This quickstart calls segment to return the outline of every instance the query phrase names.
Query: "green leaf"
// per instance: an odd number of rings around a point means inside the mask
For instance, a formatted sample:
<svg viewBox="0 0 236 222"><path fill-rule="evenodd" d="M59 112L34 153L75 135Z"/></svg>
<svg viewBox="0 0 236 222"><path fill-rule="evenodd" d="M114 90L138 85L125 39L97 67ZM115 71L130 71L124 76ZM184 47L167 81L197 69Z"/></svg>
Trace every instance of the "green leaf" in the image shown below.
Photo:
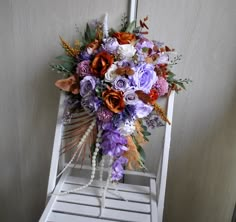
<svg viewBox="0 0 236 222"><path fill-rule="evenodd" d="M125 32L133 33L134 28L135 30L135 25L136 21L132 21L134 22L129 23L128 27L126 28Z"/></svg>
<svg viewBox="0 0 236 222"><path fill-rule="evenodd" d="M142 162L145 162L146 157L145 153L143 149L140 145L137 146L138 150L138 151L140 155L140 159L141 157Z"/></svg>
<svg viewBox="0 0 236 222"><path fill-rule="evenodd" d="M65 55L60 55L62 56L57 56L56 59L67 62L74 63L75 63L74 57L73 59L71 56Z"/></svg>
<svg viewBox="0 0 236 222"><path fill-rule="evenodd" d="M141 124L142 129L145 131L147 131L148 127L147 129L147 126L144 126L146 125Z"/></svg>
<svg viewBox="0 0 236 222"><path fill-rule="evenodd" d="M143 49L142 47L142 51L145 53L148 52L149 48L145 47Z"/></svg>
<svg viewBox="0 0 236 222"><path fill-rule="evenodd" d="M50 67L53 69L51 70L55 70L59 72L71 73L71 71L65 68L63 65L59 64L53 65L55 64L51 64Z"/></svg>
<svg viewBox="0 0 236 222"><path fill-rule="evenodd" d="M111 36L115 33L116 33L116 30L112 28L110 28L109 33L110 37Z"/></svg>
<svg viewBox="0 0 236 222"><path fill-rule="evenodd" d="M180 82L176 81L176 84L180 86L181 88L186 89L186 87L185 87L183 82Z"/></svg>
<svg viewBox="0 0 236 222"><path fill-rule="evenodd" d="M168 74L168 78L172 78L171 79L175 77L175 74L173 72L169 71Z"/></svg>
<svg viewBox="0 0 236 222"><path fill-rule="evenodd" d="M91 28L87 22L85 33L85 36L84 37L86 42L91 42L95 39L96 35L96 30L95 29L91 29Z"/></svg>
<svg viewBox="0 0 236 222"><path fill-rule="evenodd" d="M150 136L151 134L151 133L147 131L143 131L145 132L142 132L144 136Z"/></svg>
<svg viewBox="0 0 236 222"><path fill-rule="evenodd" d="M63 67L71 72L72 72L73 68L74 68L74 64L66 62L62 64Z"/></svg>

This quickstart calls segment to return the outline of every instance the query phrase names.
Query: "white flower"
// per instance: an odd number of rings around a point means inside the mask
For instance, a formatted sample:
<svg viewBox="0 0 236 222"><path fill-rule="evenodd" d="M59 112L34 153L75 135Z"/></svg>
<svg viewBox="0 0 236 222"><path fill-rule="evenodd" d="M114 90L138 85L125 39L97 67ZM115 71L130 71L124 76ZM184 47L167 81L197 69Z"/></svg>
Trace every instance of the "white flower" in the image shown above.
<svg viewBox="0 0 236 222"><path fill-rule="evenodd" d="M133 45L129 44L122 44L124 45L119 45L118 49L118 53L123 59L126 58L126 59L131 58L133 57L136 51L136 50Z"/></svg>
<svg viewBox="0 0 236 222"><path fill-rule="evenodd" d="M105 81L108 82L113 82L117 76L118 76L115 72L117 68L118 67L114 64L112 64L110 68L109 68L105 74Z"/></svg>
<svg viewBox="0 0 236 222"><path fill-rule="evenodd" d="M121 135L126 136L131 135L135 130L135 128L134 121L132 121L126 120L126 121L121 123L118 128L118 129L121 134Z"/></svg>

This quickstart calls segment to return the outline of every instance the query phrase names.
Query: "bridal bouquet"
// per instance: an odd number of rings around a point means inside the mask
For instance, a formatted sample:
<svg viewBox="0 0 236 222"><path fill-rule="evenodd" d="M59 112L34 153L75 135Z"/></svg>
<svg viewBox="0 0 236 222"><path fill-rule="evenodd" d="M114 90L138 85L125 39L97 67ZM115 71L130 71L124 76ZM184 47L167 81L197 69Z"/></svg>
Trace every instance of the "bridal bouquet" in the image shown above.
<svg viewBox="0 0 236 222"><path fill-rule="evenodd" d="M170 124L164 112L158 104L158 98L168 95L171 90L179 91L181 88L185 88L185 83L189 83L189 79L176 79L175 74L170 71L171 67L176 64L181 57L172 49L158 41L150 40L145 36L148 34L147 17L140 21L140 25L135 27L135 22L129 23L126 18L122 18L122 22L120 30L108 29L107 24L107 15L102 22L96 20L87 24L84 35L71 46L67 41L60 37L61 44L65 51L65 54L56 58L61 62L50 66L55 70L64 74L64 78L56 81L55 85L67 94L65 105L64 121L68 128L65 132L64 137L68 141L62 149L62 152L72 151L72 157L70 163L84 159L86 147L90 148L92 166L95 168L104 155L108 155L112 158L111 165L111 174L110 176L112 181L119 181L123 176L125 166L129 169L136 169L145 168L145 155L142 146L148 139L149 134L148 129L162 125L164 121ZM91 177L94 178L94 170Z"/></svg>

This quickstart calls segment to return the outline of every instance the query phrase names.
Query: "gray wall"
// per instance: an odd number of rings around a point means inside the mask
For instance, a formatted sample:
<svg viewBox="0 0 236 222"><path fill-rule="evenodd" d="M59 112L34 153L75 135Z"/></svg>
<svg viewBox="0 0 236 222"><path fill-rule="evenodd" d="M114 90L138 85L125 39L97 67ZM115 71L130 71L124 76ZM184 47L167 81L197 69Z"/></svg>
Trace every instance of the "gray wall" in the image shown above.
<svg viewBox="0 0 236 222"><path fill-rule="evenodd" d="M199 0L161 1L152 0L148 1L139 1L138 14L139 19L149 14L150 37L161 40L174 47L185 57L175 70L183 77L190 77L194 81L187 91L176 97L173 127L173 135L170 159L165 210L165 222L229 222L236 198L236 179L234 171L236 167L236 120L234 116L236 109L235 99L236 91L236 66L235 62L236 54L236 18L236 2L232 0L221 1L217 0ZM110 15L109 25L119 24L121 14L127 11L127 1L81 1L75 0L71 1L53 0L49 1L4 0L0 2L0 124L0 160L1 172L0 195L0 221L37 221L43 208L47 183L59 93L53 86L54 82L59 76L49 71L48 64L54 57L62 52L59 46L58 35L62 35L65 39L72 40L76 34L74 30L75 24L84 27L85 21L101 16L107 10Z"/></svg>
<svg viewBox="0 0 236 222"><path fill-rule="evenodd" d="M119 24L122 13L127 12L128 4L126 0L118 1L103 0L102 2L94 1L84 1L72 0L68 1L58 0L43 0L39 1L35 0L31 1L25 0L0 0L0 36L0 164L1 168L0 197L0 221L15 221L30 222L37 221L44 207L49 169L58 103L59 92L54 86L54 82L61 76L50 71L49 64L54 58L54 57L63 53L59 43L59 34L70 42L77 34L75 31L75 24L82 28L81 32L85 26L85 22L102 16L107 11L111 14L109 24Z"/></svg>
<svg viewBox="0 0 236 222"><path fill-rule="evenodd" d="M183 0L175 1L171 0L159 1L152 0L149 5L143 1L139 1L138 14L140 18L148 14L150 19L151 38L159 39L175 47L183 56L182 63L176 67L176 72L182 77L190 77L193 81L187 91L176 97L173 126L173 133L170 156L165 209L165 221L170 222L229 222L233 214L233 209L236 199L236 178L235 174L236 164L236 120L235 116L236 110L236 35L236 1L232 0Z"/></svg>

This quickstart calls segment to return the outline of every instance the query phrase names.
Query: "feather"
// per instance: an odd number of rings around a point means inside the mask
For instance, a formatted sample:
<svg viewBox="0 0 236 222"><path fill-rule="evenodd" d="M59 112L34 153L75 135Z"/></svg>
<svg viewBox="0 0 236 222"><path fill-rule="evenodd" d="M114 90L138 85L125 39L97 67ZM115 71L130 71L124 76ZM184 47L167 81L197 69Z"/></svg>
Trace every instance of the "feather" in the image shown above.
<svg viewBox="0 0 236 222"><path fill-rule="evenodd" d="M61 154L65 154L66 153L71 152L72 158L71 156L70 160L63 170L62 170L58 176L59 176L68 168L70 164L74 162L74 165L78 164L78 163L81 157L81 167L82 167L85 157L87 148L89 148L95 143L97 135L96 119L94 115L88 115L88 113L84 111L82 111L77 115L73 117L72 118L72 122L70 123L65 126L66 128L63 135L64 145L61 149Z"/></svg>
<svg viewBox="0 0 236 222"><path fill-rule="evenodd" d="M140 163L140 155L134 142L133 141L132 137L131 136L127 136L126 139L127 139L127 143L128 151L125 152L123 156L127 158L128 160L127 168L130 169L134 169L141 168Z"/></svg>
<svg viewBox="0 0 236 222"><path fill-rule="evenodd" d="M108 36L108 13L105 13L104 19L103 22L103 38L107 38Z"/></svg>
<svg viewBox="0 0 236 222"><path fill-rule="evenodd" d="M170 126L171 124L167 117L165 113L160 106L156 103L155 105L154 103L154 110L156 111L157 115L159 115L163 121L167 122Z"/></svg>

